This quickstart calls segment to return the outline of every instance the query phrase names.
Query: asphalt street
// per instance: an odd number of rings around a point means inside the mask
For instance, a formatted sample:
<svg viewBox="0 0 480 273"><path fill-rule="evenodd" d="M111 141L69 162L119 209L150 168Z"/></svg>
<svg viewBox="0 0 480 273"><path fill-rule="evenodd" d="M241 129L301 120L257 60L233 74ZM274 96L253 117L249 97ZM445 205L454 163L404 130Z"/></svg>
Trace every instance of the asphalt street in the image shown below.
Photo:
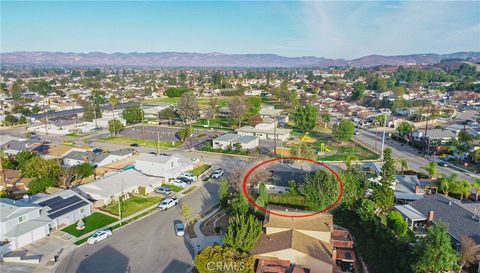
<svg viewBox="0 0 480 273"><path fill-rule="evenodd" d="M125 272L146 273L179 273L186 272L193 262L193 250L184 237L175 236L173 225L175 221L183 221L179 211L181 206L177 206L166 211L159 211L125 227L114 231L112 237L93 245L85 245L76 249L65 257L60 257L61 261L55 272L60 273L70 272L83 273L105 273L110 272L121 273ZM179 202L187 202L191 209L191 214L194 215L211 207L218 201L218 184L206 182L204 187L199 188Z"/></svg>
<svg viewBox="0 0 480 273"><path fill-rule="evenodd" d="M421 168L426 165L433 160L432 155L427 158L420 155L417 149L414 148L407 145L402 146L399 142L392 140L386 139L385 143L385 147L390 147L392 150L392 154L394 158L398 160L402 159L406 159L408 163L408 168L415 170L422 170ZM377 147L381 147L382 135L379 133L372 132L362 129L357 137L366 142ZM464 172L454 169L450 167L442 167L438 166L438 173L448 175L455 173L458 175L459 179L466 179L470 181L472 176L476 176L473 174Z"/></svg>

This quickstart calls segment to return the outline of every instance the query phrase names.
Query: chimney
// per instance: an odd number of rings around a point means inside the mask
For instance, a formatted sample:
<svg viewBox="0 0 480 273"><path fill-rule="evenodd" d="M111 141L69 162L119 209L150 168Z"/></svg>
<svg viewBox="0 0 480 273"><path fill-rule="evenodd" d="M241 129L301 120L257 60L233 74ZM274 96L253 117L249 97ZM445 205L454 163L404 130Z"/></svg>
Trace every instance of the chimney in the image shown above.
<svg viewBox="0 0 480 273"><path fill-rule="evenodd" d="M420 187L421 186L417 185L415 187L415 194L420 194Z"/></svg>
<svg viewBox="0 0 480 273"><path fill-rule="evenodd" d="M336 262L337 258L337 251L335 247L334 247L332 251L332 258L333 262Z"/></svg>
<svg viewBox="0 0 480 273"><path fill-rule="evenodd" d="M431 210L429 212L428 210L427 219L427 226L430 226L432 223L434 219L434 212L435 211Z"/></svg>

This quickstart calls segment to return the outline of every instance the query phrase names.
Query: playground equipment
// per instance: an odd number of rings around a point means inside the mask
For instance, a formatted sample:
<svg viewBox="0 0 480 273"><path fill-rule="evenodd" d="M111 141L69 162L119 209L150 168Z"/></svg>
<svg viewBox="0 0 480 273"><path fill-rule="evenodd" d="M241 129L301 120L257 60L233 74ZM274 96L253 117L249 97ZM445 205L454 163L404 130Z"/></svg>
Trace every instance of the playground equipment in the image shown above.
<svg viewBox="0 0 480 273"><path fill-rule="evenodd" d="M320 146L320 152L323 153L327 153L331 151L325 144L326 143L321 143Z"/></svg>
<svg viewBox="0 0 480 273"><path fill-rule="evenodd" d="M310 137L308 132L305 132L302 138L301 139L302 142L308 142L310 141Z"/></svg>

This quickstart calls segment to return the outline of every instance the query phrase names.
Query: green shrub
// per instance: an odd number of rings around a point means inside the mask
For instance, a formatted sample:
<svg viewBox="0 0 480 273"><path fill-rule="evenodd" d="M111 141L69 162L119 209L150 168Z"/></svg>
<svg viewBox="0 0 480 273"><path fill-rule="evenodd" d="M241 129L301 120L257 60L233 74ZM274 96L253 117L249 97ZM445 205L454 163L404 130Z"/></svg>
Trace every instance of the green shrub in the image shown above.
<svg viewBox="0 0 480 273"><path fill-rule="evenodd" d="M53 178L45 177L43 178L38 178L30 182L29 186L29 192L30 194L34 194L45 191L48 187L55 186L56 184L56 180Z"/></svg>

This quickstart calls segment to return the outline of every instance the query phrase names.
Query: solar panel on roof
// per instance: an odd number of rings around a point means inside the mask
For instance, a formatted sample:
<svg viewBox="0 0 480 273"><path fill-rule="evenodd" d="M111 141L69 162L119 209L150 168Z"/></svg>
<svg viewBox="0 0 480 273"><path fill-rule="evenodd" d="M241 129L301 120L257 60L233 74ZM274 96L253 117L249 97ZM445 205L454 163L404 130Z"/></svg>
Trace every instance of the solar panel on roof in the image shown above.
<svg viewBox="0 0 480 273"><path fill-rule="evenodd" d="M58 210L62 209L66 207L76 203L82 201L82 199L75 195L74 195L65 199L61 198L57 199L56 200L57 197L51 199L56 199L54 202L48 202L50 203L46 205L51 208L48 211L48 213L53 213Z"/></svg>
<svg viewBox="0 0 480 273"><path fill-rule="evenodd" d="M81 202L75 204L62 209L48 215L49 218L52 219L57 218L57 217L72 211L76 209L84 206L88 204L88 203L82 200Z"/></svg>
<svg viewBox="0 0 480 273"><path fill-rule="evenodd" d="M62 200L64 199L58 196L55 197L50 199L49 199L39 203L42 206L50 206L50 204L54 203L60 200Z"/></svg>

